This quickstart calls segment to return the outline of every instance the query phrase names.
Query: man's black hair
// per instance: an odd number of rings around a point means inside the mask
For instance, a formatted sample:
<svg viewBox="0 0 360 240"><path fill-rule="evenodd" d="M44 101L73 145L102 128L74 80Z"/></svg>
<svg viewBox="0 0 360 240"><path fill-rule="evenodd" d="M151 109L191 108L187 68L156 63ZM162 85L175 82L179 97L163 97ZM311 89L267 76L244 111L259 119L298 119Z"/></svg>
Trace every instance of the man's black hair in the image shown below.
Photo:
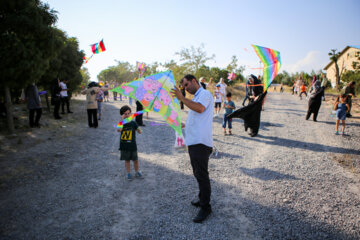
<svg viewBox="0 0 360 240"><path fill-rule="evenodd" d="M130 110L131 113L131 108L127 105L126 105L120 108L120 113L121 117L127 110Z"/></svg>
<svg viewBox="0 0 360 240"><path fill-rule="evenodd" d="M226 97L232 97L231 91L230 93L229 91L226 95Z"/></svg>
<svg viewBox="0 0 360 240"><path fill-rule="evenodd" d="M189 81L192 81L193 79L197 80L195 76L190 74L188 74L183 77Z"/></svg>

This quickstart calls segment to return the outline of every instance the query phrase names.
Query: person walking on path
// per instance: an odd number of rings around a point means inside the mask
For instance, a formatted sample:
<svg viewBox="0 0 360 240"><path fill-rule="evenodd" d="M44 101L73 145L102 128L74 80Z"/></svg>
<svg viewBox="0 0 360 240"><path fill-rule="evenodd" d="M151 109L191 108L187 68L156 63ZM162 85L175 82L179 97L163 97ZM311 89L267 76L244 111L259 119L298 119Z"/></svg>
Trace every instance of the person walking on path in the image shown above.
<svg viewBox="0 0 360 240"><path fill-rule="evenodd" d="M220 77L220 80L218 84L219 86L220 84L220 92L221 92L223 97L227 96L226 95L226 91L227 85L222 77L221 79Z"/></svg>
<svg viewBox="0 0 360 240"><path fill-rule="evenodd" d="M213 144L212 132L213 112L214 104L212 94L207 90L201 87L194 75L187 74L181 82L187 92L195 96L192 100L185 98L176 86L171 92L174 97L176 97L186 105L189 109L188 117L185 125L181 124L185 129L185 140L188 147L188 152L190 157L190 161L193 169L193 173L198 183L199 189L198 197L190 203L197 207L201 207L197 215L193 220L194 222L199 223L203 222L209 215L212 211L210 203L211 189L208 168L209 157L212 152Z"/></svg>
<svg viewBox="0 0 360 240"><path fill-rule="evenodd" d="M88 86L88 88L81 91L81 93L86 95L87 110L88 120L88 124L90 128L92 127L97 128L98 126L98 122L97 115L98 105L96 99L98 93L102 90L104 91L109 89L104 87L100 88L97 83L93 82L91 82Z"/></svg>
<svg viewBox="0 0 360 240"><path fill-rule="evenodd" d="M214 117L217 116L215 117L219 116L219 113L221 109L221 106L223 95L220 89L221 89L221 87L219 83L216 87L216 90L214 92L215 108L215 113Z"/></svg>
<svg viewBox="0 0 360 240"><path fill-rule="evenodd" d="M69 89L67 87L68 80L64 80L60 81L59 85L61 88L62 89L60 93L61 98L61 102L62 114L65 114L65 109L64 111L65 103L67 108L67 113L72 113L74 112L70 111L70 105L68 91Z"/></svg>
<svg viewBox="0 0 360 240"><path fill-rule="evenodd" d="M27 107L29 110L29 124L31 128L35 127L40 128L40 124L39 123L42 113L41 101L38 90L37 86L35 84L28 85L25 91L25 99L27 103ZM35 115L36 112L36 117Z"/></svg>
<svg viewBox="0 0 360 240"><path fill-rule="evenodd" d="M143 178L142 174L139 170L139 163L138 159L136 139L136 135L135 131L141 134L142 132L135 121L131 121L123 125L123 128L117 130L121 133L120 138L120 148L119 146L120 154L120 160L125 160L125 168L127 173L126 177L130 182L133 178L130 169L130 161L133 161L135 172L135 178ZM126 105L120 108L121 121L131 116L131 108Z"/></svg>
<svg viewBox="0 0 360 240"><path fill-rule="evenodd" d="M301 101L302 98L302 94L305 94L306 98L307 96L306 87L304 83L303 83L300 88L300 92L301 91L299 96Z"/></svg>
<svg viewBox="0 0 360 240"><path fill-rule="evenodd" d="M315 80L314 84L312 85L309 93L310 97L309 98L308 109L306 117L306 119L307 121L310 117L311 113L313 113L313 121L315 121L316 123L318 114L321 104L322 100L324 97L324 87L321 87L321 83L320 80Z"/></svg>
<svg viewBox="0 0 360 240"><path fill-rule="evenodd" d="M348 85L347 85L345 89L345 93L347 96L347 103L349 107L347 112L346 117L352 117L352 116L350 112L352 107L352 97L356 97L355 92L355 81L350 82Z"/></svg>
<svg viewBox="0 0 360 240"><path fill-rule="evenodd" d="M228 118L227 115L232 113L235 108L235 104L234 103L231 99L232 95L231 92L228 92L226 96L226 100L224 103L224 107L225 111L223 119L223 123L222 126L224 130L224 135L228 135L232 135L232 118ZM228 134L226 132L226 126L228 123Z"/></svg>
<svg viewBox="0 0 360 240"><path fill-rule="evenodd" d="M109 102L109 91L108 90L104 90L104 102ZM109 85L107 81L106 83L105 81L104 88L109 89Z"/></svg>
<svg viewBox="0 0 360 240"><path fill-rule="evenodd" d="M336 130L335 134L337 135L339 134L339 127L340 119L342 122L342 130L340 133L340 134L344 135L345 134L345 130L346 110L349 109L349 105L346 102L347 95L346 94L342 94L344 95L339 96L334 104L334 109L336 112Z"/></svg>

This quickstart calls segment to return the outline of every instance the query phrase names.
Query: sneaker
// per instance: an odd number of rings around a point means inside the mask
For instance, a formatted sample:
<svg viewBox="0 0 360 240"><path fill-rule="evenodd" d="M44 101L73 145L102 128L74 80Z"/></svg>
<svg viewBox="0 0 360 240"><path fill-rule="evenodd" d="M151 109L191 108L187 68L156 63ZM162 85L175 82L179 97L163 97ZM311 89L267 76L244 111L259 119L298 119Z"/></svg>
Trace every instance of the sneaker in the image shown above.
<svg viewBox="0 0 360 240"><path fill-rule="evenodd" d="M127 173L127 180L130 181L133 179L131 173Z"/></svg>
<svg viewBox="0 0 360 240"><path fill-rule="evenodd" d="M228 135L225 131L224 134L225 136Z"/></svg>
<svg viewBox="0 0 360 240"><path fill-rule="evenodd" d="M339 135L339 132L337 131L335 131L335 135Z"/></svg>
<svg viewBox="0 0 360 240"><path fill-rule="evenodd" d="M232 132L229 132L228 135L233 135Z"/></svg>
<svg viewBox="0 0 360 240"><path fill-rule="evenodd" d="M341 135L345 135L345 133L341 131L338 133Z"/></svg>
<svg viewBox="0 0 360 240"><path fill-rule="evenodd" d="M136 172L135 175L136 178L143 179L144 178L141 172L139 171L140 172Z"/></svg>

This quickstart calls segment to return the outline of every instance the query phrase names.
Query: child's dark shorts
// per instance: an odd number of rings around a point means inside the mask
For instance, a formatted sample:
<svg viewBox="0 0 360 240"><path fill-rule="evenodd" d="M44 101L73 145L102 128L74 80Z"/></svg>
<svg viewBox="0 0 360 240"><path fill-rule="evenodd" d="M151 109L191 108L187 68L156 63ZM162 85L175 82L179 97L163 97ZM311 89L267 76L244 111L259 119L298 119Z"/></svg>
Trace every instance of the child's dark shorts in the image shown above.
<svg viewBox="0 0 360 240"><path fill-rule="evenodd" d="M139 160L138 159L137 151L122 151L124 150L120 151L120 160L124 160L128 161L132 160L133 161Z"/></svg>

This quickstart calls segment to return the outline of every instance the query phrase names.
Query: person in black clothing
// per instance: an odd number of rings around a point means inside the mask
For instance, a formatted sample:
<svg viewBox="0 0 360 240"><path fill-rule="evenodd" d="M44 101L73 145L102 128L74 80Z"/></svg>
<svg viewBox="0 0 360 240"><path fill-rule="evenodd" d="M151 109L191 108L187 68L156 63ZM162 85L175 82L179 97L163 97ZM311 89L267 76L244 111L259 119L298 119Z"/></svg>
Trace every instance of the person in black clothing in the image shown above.
<svg viewBox="0 0 360 240"><path fill-rule="evenodd" d="M60 80L56 79L53 82L53 84L51 94L51 104L54 105L54 118L58 120L58 119L62 119L61 118L59 114L60 106L61 102L61 98L60 93L62 89L59 85Z"/></svg>
<svg viewBox="0 0 360 240"><path fill-rule="evenodd" d="M35 127L40 128L39 120L40 120L42 113L42 109L39 95L37 86L34 84L30 84L32 85L28 85L25 91L25 98L27 102L27 106L29 110L29 124L31 128ZM36 112L36 117L35 115Z"/></svg>
<svg viewBox="0 0 360 240"><path fill-rule="evenodd" d="M200 78L200 83L203 88L206 89L206 87L205 78L203 77Z"/></svg>
<svg viewBox="0 0 360 240"><path fill-rule="evenodd" d="M245 131L250 130L248 134L252 137L257 136L260 125L261 112L262 108L262 103L268 91L263 92L263 88L259 79L255 75L251 75L251 79L252 85L260 85L258 86L252 86L248 89L251 94L249 97L250 98L250 102L248 105L237 110L227 116L229 118L240 118L244 119L244 123Z"/></svg>
<svg viewBox="0 0 360 240"><path fill-rule="evenodd" d="M143 114L141 114L135 117L135 119L136 123L140 126L146 126L143 123ZM142 104L138 101L136 101L136 110L137 112L142 110L144 109Z"/></svg>
<svg viewBox="0 0 360 240"><path fill-rule="evenodd" d="M317 119L318 113L321 105L322 99L324 96L324 91L325 87L321 87L321 83L320 80L316 80L312 86L310 92L310 96L308 105L308 109L306 117L306 121L307 120L310 118L311 113L313 113L313 121L315 121L316 123Z"/></svg>

